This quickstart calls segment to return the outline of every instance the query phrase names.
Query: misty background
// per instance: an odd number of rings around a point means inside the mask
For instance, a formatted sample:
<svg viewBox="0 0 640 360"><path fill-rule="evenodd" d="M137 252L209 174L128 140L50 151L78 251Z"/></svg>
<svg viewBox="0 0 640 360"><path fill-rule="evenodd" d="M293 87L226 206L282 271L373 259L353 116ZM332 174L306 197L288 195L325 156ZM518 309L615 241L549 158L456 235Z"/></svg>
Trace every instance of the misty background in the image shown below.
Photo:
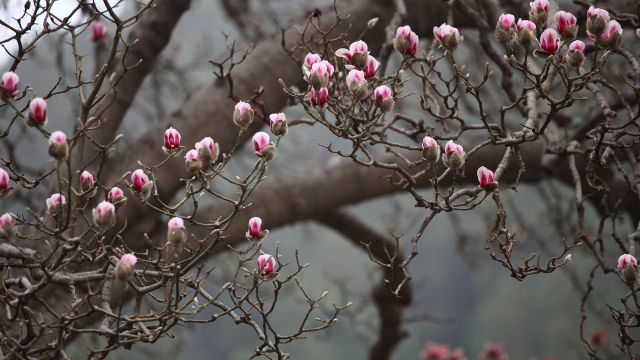
<svg viewBox="0 0 640 360"><path fill-rule="evenodd" d="M487 201L473 211L437 216L420 241L419 254L410 267L414 296L412 305L405 310L407 337L394 352L394 359L417 359L427 341L440 342L464 348L469 359L474 359L488 342L505 345L511 359L542 359L545 355L557 359L583 359L587 357L579 340L580 296L573 278L585 279L592 263L590 255L578 248L572 252L573 261L566 267L552 273L528 277L521 282L510 277L508 271L492 260L484 249L494 219L495 203ZM332 328L286 346L293 359L364 359L377 332L378 317L369 295L383 274L362 249L354 246L332 230L314 222L304 222L272 230L264 244L265 251L275 252L275 242L279 241L283 259L293 258L294 250L299 249L302 262L311 264L300 276L301 282L314 296L328 290L330 299L338 305L353 304ZM208 59L219 59L226 54L223 32L242 45L249 45L217 1L200 0L182 17L152 76L147 79L120 131L128 142L133 140L178 107L191 92L214 78ZM173 329L174 338L165 338L154 344L136 344L130 351L120 350L111 355L113 359L245 359L252 354L256 339L250 330L223 318L213 323ZM518 254L524 257L541 248L537 240L545 240L550 253L541 253L542 261L561 252L563 240L552 227L547 210L535 187L548 186L559 207L567 209L574 206L573 191L559 183L549 181L534 185L520 184L517 192L504 188L510 208L515 203L528 226L512 216L508 218L510 227L517 230ZM275 160L269 164L268 182L291 175L323 176L315 170L327 161L342 162L320 146L329 144L333 138L321 126L301 126L291 127L289 133L281 142ZM416 232L425 214L424 209L414 209L412 197L401 192L395 195L354 205L356 213L390 233L403 235L404 247ZM36 95L46 93L65 69L65 76L72 76L73 65L66 39L51 37L40 45L33 60L20 64L21 83L31 85ZM615 303L627 287L614 277L603 278L598 274L598 282L591 303L596 311L587 324L587 335L606 328L611 349L616 341L615 329L607 328L608 311L604 303ZM49 101L49 130L71 131L76 117L77 96L56 96ZM289 330L297 324L307 305L294 289L288 289L274 314L277 326ZM48 163L46 140L38 133L26 132L18 151L32 158L34 167ZM285 24L288 17L303 14L306 9L327 5L328 1L278 0L275 7L287 10L278 21ZM225 281L226 270L234 266L223 254L208 261L217 268L208 286L218 289ZM254 161L252 150L246 147L244 158L236 157L226 171L245 172ZM92 343L73 342L69 354L82 358ZM417 95L401 102L402 112L418 111ZM305 117L301 106L283 109L289 119ZM93 45L86 41L79 47L88 54L93 51ZM61 47L64 57L62 67L55 55ZM608 254L613 265L618 254ZM620 231L632 226L625 220ZM271 22L270 14L265 14L265 22ZM279 64L265 64L266 70ZM431 189L422 189L428 197Z"/></svg>

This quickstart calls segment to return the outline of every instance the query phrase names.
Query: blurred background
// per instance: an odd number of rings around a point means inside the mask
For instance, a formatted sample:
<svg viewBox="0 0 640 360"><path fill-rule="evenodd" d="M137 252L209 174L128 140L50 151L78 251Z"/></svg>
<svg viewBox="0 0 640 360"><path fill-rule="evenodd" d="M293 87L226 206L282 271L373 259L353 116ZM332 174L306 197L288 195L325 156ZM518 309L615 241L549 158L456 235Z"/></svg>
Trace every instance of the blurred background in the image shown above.
<svg viewBox="0 0 640 360"><path fill-rule="evenodd" d="M418 359L426 342L431 341L464 348L469 359L475 359L487 343L503 344L512 359L583 359L587 357L579 340L580 300L585 277L592 267L590 255L580 250L574 251L569 265L552 273L529 277L521 282L516 280L498 263L492 261L484 249L495 211L493 203L488 201L474 211L437 216L420 242L419 255L410 268L413 276L414 301L405 312L407 337L396 350L394 359ZM318 223L305 222L273 230L264 246L266 251L275 251L275 242L279 241L283 257L293 257L295 249L299 250L302 261L311 264L300 278L310 292L317 295L327 290L331 300L337 304L353 303L334 327L286 347L293 359L363 359L376 335L379 321L370 297L373 285L380 281L381 272L362 249L354 246L332 230ZM213 79L212 68L208 61L226 55L224 33L243 46L250 42L229 18L218 0L198 0L182 18L154 72L146 81L120 131L129 142L177 108L195 89ZM512 228L518 228L519 255L525 257L541 249L543 258L562 252L562 232L570 236L570 226L559 232L559 222L570 220L574 204L573 191L553 180L534 185L522 184L516 191L506 191ZM130 351L121 350L112 355L114 359L244 359L251 355L255 343L254 334L224 318L209 324L174 329L172 335L154 344L137 344ZM288 136L281 142L276 159L270 165L268 181L275 181L293 172L322 177L316 170L321 163L340 161L320 146L329 144L331 137L321 126L302 126L292 127ZM352 206L358 214L392 234L406 234L405 241L415 234L425 212L416 209L409 194L400 193ZM32 62L24 62L20 80L32 85L37 92L46 92L59 77L73 75L70 53L63 51L65 38L41 43ZM605 304L616 302L626 287L615 278L597 279L598 286L589 307L593 314L585 329L587 336L605 329L611 341L606 347L613 349L616 330L607 326L609 314ZM273 0L256 2L255 6L265 6L265 24L274 28L311 9L328 5L331 1ZM49 100L50 127L70 131L73 126L77 99L61 96ZM283 298L274 315L277 324L284 329L298 324L292 318L303 314L307 304L295 291L288 291L292 296ZM50 160L33 154L46 154L46 141L26 134L18 151L33 157L33 168ZM226 270L233 268L233 260L221 255L209 261L217 268L208 286L218 289L225 281ZM70 347L70 354L81 357L92 344L75 342ZM254 163L248 155L246 161L235 159L229 170L244 171ZM305 114L299 106L283 110L289 119L303 118ZM409 106L411 101L402 101L402 112L417 112ZM94 50L87 41L80 48L87 52ZM631 228L631 222L623 218L621 226ZM551 203L558 213L548 211ZM610 263L615 264L615 254L611 254ZM243 151L251 156L251 148ZM465 36L475 36L470 30Z"/></svg>

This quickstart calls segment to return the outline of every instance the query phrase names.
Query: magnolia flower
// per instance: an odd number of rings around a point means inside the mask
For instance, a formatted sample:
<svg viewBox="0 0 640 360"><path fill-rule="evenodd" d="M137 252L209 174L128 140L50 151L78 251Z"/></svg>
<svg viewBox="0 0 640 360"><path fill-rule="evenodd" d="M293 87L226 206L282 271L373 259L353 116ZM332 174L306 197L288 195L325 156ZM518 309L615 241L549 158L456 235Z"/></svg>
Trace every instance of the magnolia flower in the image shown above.
<svg viewBox="0 0 640 360"><path fill-rule="evenodd" d="M507 30L514 27L515 25L515 16L512 14L501 14L498 20L498 24L497 25L501 27L503 29Z"/></svg>
<svg viewBox="0 0 640 360"><path fill-rule="evenodd" d="M46 200L46 205L49 213L53 216L60 214L66 203L66 200L63 194L56 193L52 195L47 199Z"/></svg>
<svg viewBox="0 0 640 360"><path fill-rule="evenodd" d="M94 208L92 212L93 218L95 225L103 229L107 229L115 225L116 219L115 211L115 206L110 202L106 201L102 201Z"/></svg>
<svg viewBox="0 0 640 360"><path fill-rule="evenodd" d="M480 358L482 360L508 360L508 355L504 349L502 345L487 344Z"/></svg>
<svg viewBox="0 0 640 360"><path fill-rule="evenodd" d="M365 97L368 91L368 86L366 78L365 80L365 75L363 71L356 70L354 69L349 72L346 77L346 82L349 89L353 92L356 99L361 99Z"/></svg>
<svg viewBox="0 0 640 360"><path fill-rule="evenodd" d="M516 25L516 32L518 36L518 43L525 48L529 48L533 41L536 37L536 25L531 21L527 20L519 19Z"/></svg>
<svg viewBox="0 0 640 360"><path fill-rule="evenodd" d="M181 137L180 133L172 127L170 127L165 131L164 136L164 143L163 150L166 152L170 152L179 149L180 145Z"/></svg>
<svg viewBox="0 0 640 360"><path fill-rule="evenodd" d="M93 174L88 171L84 170L80 175L79 180L80 188L83 192L87 192L93 189L94 189L95 181Z"/></svg>
<svg viewBox="0 0 640 360"><path fill-rule="evenodd" d="M381 85L374 89L374 103L380 107L382 111L389 111L393 109L394 105L394 100L393 96L392 91L389 87L385 85Z"/></svg>
<svg viewBox="0 0 640 360"><path fill-rule="evenodd" d="M270 127L273 134L277 136L284 136L287 132L288 129L286 115L283 113L275 113L269 115L270 123Z"/></svg>
<svg viewBox="0 0 640 360"><path fill-rule="evenodd" d="M29 106L30 112L29 110L27 125L40 127L44 126L47 122L47 102L43 99L38 97L31 100Z"/></svg>
<svg viewBox="0 0 640 360"><path fill-rule="evenodd" d="M483 166L477 169L477 175L480 187L488 192L494 191L497 187L497 183L494 179L494 172Z"/></svg>
<svg viewBox="0 0 640 360"><path fill-rule="evenodd" d="M10 190L9 185L9 175L4 169L0 169L0 192L4 194Z"/></svg>
<svg viewBox="0 0 640 360"><path fill-rule="evenodd" d="M142 169L137 169L132 173L131 177L132 189L139 193L144 200L148 199L151 194L151 191L153 187L153 183L145 173Z"/></svg>
<svg viewBox="0 0 640 360"><path fill-rule="evenodd" d="M445 23L444 23L438 27L434 27L433 30L434 37L447 49L450 51L453 51L463 39L459 32L457 28L451 26Z"/></svg>
<svg viewBox="0 0 640 360"><path fill-rule="evenodd" d="M457 170L461 169L465 162L465 153L462 146L455 143L453 140L449 140L445 147L445 156L443 161L447 167L453 170Z"/></svg>
<svg viewBox="0 0 640 360"><path fill-rule="evenodd" d="M249 103L241 101L235 105L233 116L233 120L235 124L244 129L248 127L252 121L254 116L254 112Z"/></svg>
<svg viewBox="0 0 640 360"><path fill-rule="evenodd" d="M556 30L551 28L546 28L543 32L540 37L540 48L544 51L552 54L557 52L559 48L559 39L558 34Z"/></svg>
<svg viewBox="0 0 640 360"><path fill-rule="evenodd" d="M261 227L262 223L262 219L259 217L252 217L248 223L248 230L246 234L246 238L251 241L258 241L264 238L269 232L268 230L263 230Z"/></svg>
<svg viewBox="0 0 640 360"><path fill-rule="evenodd" d="M436 162L437 163L440 157L440 147L436 141L436 140L429 136L425 136L422 141L422 156L429 166L433 166Z"/></svg>
<svg viewBox="0 0 640 360"><path fill-rule="evenodd" d="M90 27L90 34L89 39L94 42L97 42L101 40L106 37L107 33L108 30L106 25L103 21L97 20L91 22Z"/></svg>
<svg viewBox="0 0 640 360"><path fill-rule="evenodd" d="M425 347L421 355L423 360L450 360L450 349L448 345L428 342Z"/></svg>
<svg viewBox="0 0 640 360"><path fill-rule="evenodd" d="M187 231L182 218L178 217L173 217L168 221L167 228L167 241L175 247L179 252L187 242L188 236Z"/></svg>
<svg viewBox="0 0 640 360"><path fill-rule="evenodd" d="M120 259L116 266L115 272L117 279L118 279L124 282L131 280L134 274L134 267L137 262L137 257L133 254L123 254Z"/></svg>
<svg viewBox="0 0 640 360"><path fill-rule="evenodd" d="M367 63L365 67L361 70L364 72L366 78L370 78L374 77L378 68L380 64L373 56L369 55L367 59Z"/></svg>
<svg viewBox="0 0 640 360"><path fill-rule="evenodd" d="M118 187L115 187L111 188L107 195L107 200L113 204L118 207L124 205L127 199L124 195L124 193L122 189Z"/></svg>
<svg viewBox="0 0 640 360"><path fill-rule="evenodd" d="M571 51L584 52L584 50L586 46L584 42L580 40L575 40L570 44L569 49Z"/></svg>
<svg viewBox="0 0 640 360"><path fill-rule="evenodd" d="M309 73L312 67L312 65L322 60L320 55L318 54L313 53L309 53L305 56L302 70L305 75L305 76Z"/></svg>
<svg viewBox="0 0 640 360"><path fill-rule="evenodd" d="M90 172L85 170L80 174L80 178L79 179L80 185L83 190L87 190L93 188L94 184L94 176Z"/></svg>
<svg viewBox="0 0 640 360"><path fill-rule="evenodd" d="M615 20L610 20L607 25L606 30L601 34L600 43L602 46L611 49L618 47L621 41L621 36L623 31L621 25Z"/></svg>
<svg viewBox="0 0 640 360"><path fill-rule="evenodd" d="M508 43L513 38L515 27L515 19L514 15L510 14L501 14L498 20L495 33L498 40L503 43Z"/></svg>
<svg viewBox="0 0 640 360"><path fill-rule="evenodd" d="M50 136L48 141L49 147L48 153L54 158L59 161L64 161L68 157L69 149L66 136L64 132L60 131L54 131Z"/></svg>
<svg viewBox="0 0 640 360"><path fill-rule="evenodd" d="M268 254L263 254L258 257L257 261L258 269L259 274L265 277L269 277L276 274L274 273L276 262L274 257Z"/></svg>
<svg viewBox="0 0 640 360"><path fill-rule="evenodd" d="M601 330L596 332L591 335L591 342L594 346L599 347L603 347L606 345L607 341L607 331L605 330Z"/></svg>
<svg viewBox="0 0 640 360"><path fill-rule="evenodd" d="M549 0L535 0L530 3L530 7L529 16L532 21L539 25L543 25L546 21L548 16L549 8Z"/></svg>
<svg viewBox="0 0 640 360"><path fill-rule="evenodd" d="M407 26L402 26L397 29L395 37L393 41L394 47L400 54L413 57L417 51L417 47L419 39L416 33L411 30L410 26L406 25Z"/></svg>
<svg viewBox="0 0 640 360"><path fill-rule="evenodd" d="M622 254L618 259L618 268L620 271L624 271L627 267L628 266L633 266L633 267L637 266L637 261L636 259L633 255L629 254Z"/></svg>
<svg viewBox="0 0 640 360"><path fill-rule="evenodd" d="M323 60L313 64L307 76L307 80L312 87L317 89L319 88L326 87L329 83L332 76L334 72L334 67L327 61Z"/></svg>
<svg viewBox="0 0 640 360"><path fill-rule="evenodd" d="M326 87L322 87L319 91L317 91L313 88L311 88L309 95L312 106L317 106L324 107L327 101L328 94L328 90Z"/></svg>
<svg viewBox="0 0 640 360"><path fill-rule="evenodd" d="M15 220L13 216L9 213L6 213L1 216L0 217L0 238L8 239L14 234L15 230Z"/></svg>
<svg viewBox="0 0 640 360"><path fill-rule="evenodd" d="M9 97L12 97L16 95L18 91L19 76L15 72L9 71L2 74L2 82L1 87L7 92Z"/></svg>
<svg viewBox="0 0 640 360"><path fill-rule="evenodd" d="M367 58L369 53L367 44L363 41L360 40L355 42L350 45L349 49L341 48L335 52L336 56L346 59L347 64L352 65L358 69L362 69L367 64Z"/></svg>
<svg viewBox="0 0 640 360"><path fill-rule="evenodd" d="M255 153L257 156L266 160L271 160L273 157L273 144L269 142L269 135L264 132L258 132L252 137L252 142L254 149Z"/></svg>
<svg viewBox="0 0 640 360"><path fill-rule="evenodd" d="M187 152L185 156L185 166L186 170L190 173L196 173L196 172L201 170L203 166L203 163L199 156L199 154L198 150L194 149L192 149Z"/></svg>
<svg viewBox="0 0 640 360"><path fill-rule="evenodd" d="M200 141L195 144L195 148L198 152L198 156L201 161L205 164L214 163L217 161L219 154L219 145L210 137L205 137Z"/></svg>
<svg viewBox="0 0 640 360"><path fill-rule="evenodd" d="M637 260L633 255L629 254L622 254L618 259L618 268L621 273L623 278L627 284L632 285L636 283L637 277Z"/></svg>
<svg viewBox="0 0 640 360"><path fill-rule="evenodd" d="M558 32L563 40L568 41L574 39L577 33L578 28L576 24L577 20L575 16L569 12L563 11L558 11L555 15L556 28Z"/></svg>
<svg viewBox="0 0 640 360"><path fill-rule="evenodd" d="M603 31L607 28L607 25L610 19L608 11L592 6L590 6L587 12L587 22L586 26L587 28L587 33L591 39L592 36L594 39L601 35Z"/></svg>
<svg viewBox="0 0 640 360"><path fill-rule="evenodd" d="M584 53L585 46L584 42L578 40L574 40L569 46L569 51L565 54L565 58L568 64L572 66L577 68L581 65L585 58Z"/></svg>

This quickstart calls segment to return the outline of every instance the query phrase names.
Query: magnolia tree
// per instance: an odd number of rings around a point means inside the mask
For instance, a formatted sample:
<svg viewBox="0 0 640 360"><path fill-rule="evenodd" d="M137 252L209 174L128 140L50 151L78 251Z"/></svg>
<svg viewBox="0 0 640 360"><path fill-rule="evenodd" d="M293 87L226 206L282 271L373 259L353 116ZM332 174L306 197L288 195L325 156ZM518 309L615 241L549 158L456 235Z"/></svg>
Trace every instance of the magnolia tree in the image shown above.
<svg viewBox="0 0 640 360"><path fill-rule="evenodd" d="M122 145L119 127L190 1L160 0L138 3L133 11L120 11L125 1L77 1L61 15L51 0L30 0L3 25L6 35L2 42L8 60L1 84L3 114L0 187L6 212L0 218L1 287L0 348L8 359L68 358L64 345L90 335L101 339L90 349L91 358L104 358L113 350L159 340L177 326L206 323L225 317L254 333L256 346L246 354L251 358L290 358L287 345L329 328L349 310L350 303L335 304L308 290L298 275L309 270L298 256L286 257L268 231L281 225L312 219L332 227L358 246L383 273L383 282L373 285L372 297L380 317L380 329L370 351L370 359L387 359L404 336L401 310L411 302L411 264L427 244L420 244L434 218L474 211L482 202L491 203L495 214L490 230L477 237L485 243L486 257L506 269L505 275L520 280L568 268L573 251L593 259L591 273L575 275L582 282L580 339L589 358L635 358L640 309L635 241L640 237L640 223L635 230L618 226L624 216L638 222L640 186L638 105L640 77L634 28L640 24L638 8L626 2L560 4L539 0L526 4L519 1L353 1L311 11L269 36L257 10L245 1L222 1L229 16L255 46L239 47L230 42L222 60L210 60L215 75L173 113L133 142ZM549 200L549 217L564 217L549 228L554 233L535 254L523 256L517 231L505 199L525 182L542 192L551 181L563 182L575 194L570 210L557 210ZM328 129L335 140L316 149L347 160L320 170L323 175L272 182L266 180L271 163L288 160L277 156L278 148L303 123ZM394 192L406 192L424 217L416 233L398 236L380 231L343 206ZM19 79L38 44L53 36L62 37L75 65L72 76L62 76L47 89L37 89ZM596 273L628 286L609 307L609 321L617 330L614 350L603 354L604 333L587 334ZM304 298L308 308L291 332L270 321L283 296ZM36 170L29 164L39 154L17 154L16 147L27 132L47 142L51 162ZM65 121L48 116L47 104L61 96L79 104L71 131L60 131ZM466 359L465 350L428 342L420 358L445 360ZM206 261L214 256L232 258L236 268L223 271L224 285L213 290L203 284L218 270ZM252 165L245 173L232 166L245 142L252 142ZM480 359L507 359L506 351L499 345L488 345ZM287 105L303 107L305 116L287 120ZM548 254L549 243L561 245L557 252ZM276 250L270 254L262 250L268 242ZM94 51L80 49L86 40ZM94 72L84 65L96 62Z"/></svg>

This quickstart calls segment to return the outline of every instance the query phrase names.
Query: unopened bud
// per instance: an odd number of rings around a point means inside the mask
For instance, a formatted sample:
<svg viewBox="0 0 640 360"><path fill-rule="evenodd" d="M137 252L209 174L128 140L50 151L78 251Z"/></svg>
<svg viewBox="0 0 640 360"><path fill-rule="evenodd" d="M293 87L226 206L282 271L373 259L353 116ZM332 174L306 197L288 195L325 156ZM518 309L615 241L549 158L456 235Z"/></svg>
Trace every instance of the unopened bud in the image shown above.
<svg viewBox="0 0 640 360"><path fill-rule="evenodd" d="M135 255L131 254L124 254L119 261L116 266L115 270L116 278L124 282L126 282L132 279L134 274L134 269L137 259Z"/></svg>
<svg viewBox="0 0 640 360"><path fill-rule="evenodd" d="M49 154L54 158L59 161L63 161L67 159L69 152L69 148L66 135L61 131L56 131L51 134L48 142L49 144Z"/></svg>

